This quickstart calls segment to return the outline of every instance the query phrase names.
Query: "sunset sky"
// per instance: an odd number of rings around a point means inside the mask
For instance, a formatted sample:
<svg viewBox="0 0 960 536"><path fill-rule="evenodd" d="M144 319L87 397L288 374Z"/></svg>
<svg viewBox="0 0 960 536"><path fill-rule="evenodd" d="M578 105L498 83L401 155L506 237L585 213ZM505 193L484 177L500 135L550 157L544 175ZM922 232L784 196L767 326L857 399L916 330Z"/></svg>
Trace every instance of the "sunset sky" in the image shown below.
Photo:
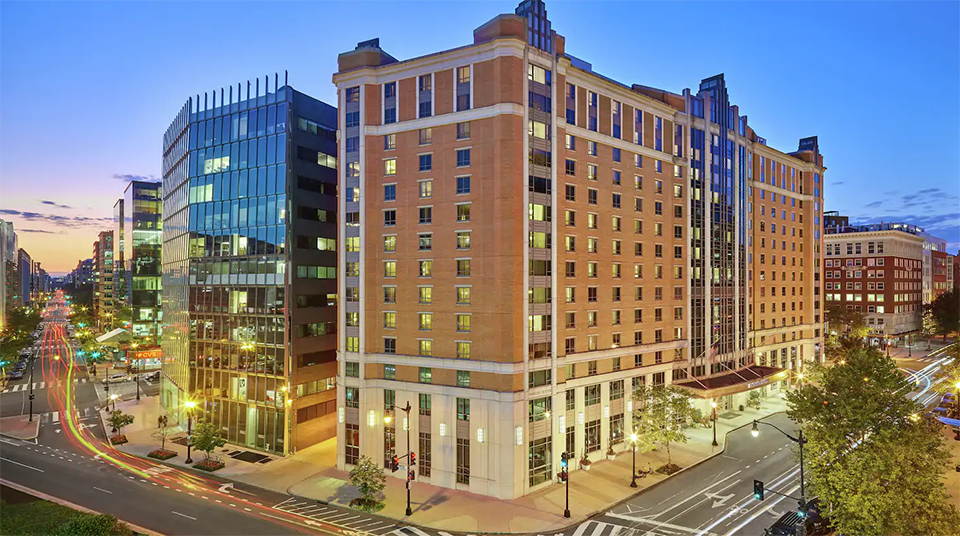
<svg viewBox="0 0 960 536"><path fill-rule="evenodd" d="M225 2L203 3L157 2L2 2L0 17L0 218L14 221L22 246L52 274L66 273L90 255L98 231L112 228L112 207L131 177L160 178L162 133L189 96L288 69L293 87L327 102L334 102L333 74L338 53L353 49L358 42L379 36L383 49L401 60L471 43L472 30L499 13L514 12L516 0L475 2ZM818 3L565 2L546 1L554 29L566 37L567 52L591 63L596 72L627 84L637 83L679 92L714 74L725 73L732 100L769 145L786 152L796 150L798 139L817 134L826 165L826 210L838 210L860 221L908 221L948 240L952 253L960 246L960 131L957 127L960 79L956 2Z"/></svg>

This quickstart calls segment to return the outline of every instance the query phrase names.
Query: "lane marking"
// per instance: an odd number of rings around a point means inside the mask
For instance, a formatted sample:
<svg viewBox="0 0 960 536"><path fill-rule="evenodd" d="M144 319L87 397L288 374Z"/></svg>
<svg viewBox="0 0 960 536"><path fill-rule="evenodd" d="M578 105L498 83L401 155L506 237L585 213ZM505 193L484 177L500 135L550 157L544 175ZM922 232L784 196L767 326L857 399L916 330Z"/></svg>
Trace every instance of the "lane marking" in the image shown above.
<svg viewBox="0 0 960 536"><path fill-rule="evenodd" d="M197 518L184 514L175 511L171 511L173 514L186 518L193 520L197 520Z"/></svg>
<svg viewBox="0 0 960 536"><path fill-rule="evenodd" d="M95 486L92 488L108 494L112 494L112 492L108 490L106 490Z"/></svg>
<svg viewBox="0 0 960 536"><path fill-rule="evenodd" d="M28 465L12 460L2 457L0 457L0 460L6 461L13 464L17 465L43 473L45 472L44 470Z"/></svg>

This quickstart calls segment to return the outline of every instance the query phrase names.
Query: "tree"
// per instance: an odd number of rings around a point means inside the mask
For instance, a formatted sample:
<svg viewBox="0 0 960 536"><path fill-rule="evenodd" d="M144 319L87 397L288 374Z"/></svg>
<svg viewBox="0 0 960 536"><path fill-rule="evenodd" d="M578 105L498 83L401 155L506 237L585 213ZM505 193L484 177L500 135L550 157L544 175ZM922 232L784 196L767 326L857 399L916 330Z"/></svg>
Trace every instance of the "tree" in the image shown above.
<svg viewBox="0 0 960 536"><path fill-rule="evenodd" d="M945 354L954 358L948 363L943 364L934 377L932 387L940 396L950 393L954 394L954 402L951 415L954 418L960 419L960 389L956 386L960 385L960 343L954 343L946 349Z"/></svg>
<svg viewBox="0 0 960 536"><path fill-rule="evenodd" d="M947 335L960 329L960 289L954 288L937 296L932 302L925 307L925 311L928 310L935 326L935 332L943 337L944 342Z"/></svg>
<svg viewBox="0 0 960 536"><path fill-rule="evenodd" d="M366 512L374 513L384 508L384 504L380 499L380 494L386 485L386 476L382 466L366 455L362 455L349 474L350 483L357 488L362 496L351 501L351 506Z"/></svg>
<svg viewBox="0 0 960 536"><path fill-rule="evenodd" d="M870 331L863 313L852 309L848 309L839 305L828 307L825 317L830 330L834 330L843 335L856 339L862 339L868 335Z"/></svg>
<svg viewBox="0 0 960 536"><path fill-rule="evenodd" d="M658 385L653 387L642 386L635 391L633 397L635 408L633 417L639 441L643 446L644 451L657 447L666 447L668 462L665 470L670 473L674 472L670 447L673 442L686 443L685 425L696 417L695 411L691 405L689 392L679 387Z"/></svg>
<svg viewBox="0 0 960 536"><path fill-rule="evenodd" d="M127 525L120 521L116 517L107 514L89 515L86 514L75 517L60 527L55 536L123 536L133 534Z"/></svg>
<svg viewBox="0 0 960 536"><path fill-rule="evenodd" d="M152 437L161 443L160 450L165 450L165 442L168 436L174 432L174 428L167 427L167 416L160 416L158 419L158 428L152 435Z"/></svg>
<svg viewBox="0 0 960 536"><path fill-rule="evenodd" d="M193 427L193 432L192 445L194 449L205 453L204 461L209 460L211 452L215 449L224 446L226 441L220 434L219 429L212 423L204 419L197 422Z"/></svg>
<svg viewBox="0 0 960 536"><path fill-rule="evenodd" d="M113 429L117 431L118 436L122 436L122 428L133 423L134 421L134 417L128 414L124 414L121 410L116 410L111 412L107 420Z"/></svg>
<svg viewBox="0 0 960 536"><path fill-rule="evenodd" d="M759 390L752 390L749 394L747 402L747 407L755 409L760 410L762 406L762 396Z"/></svg>
<svg viewBox="0 0 960 536"><path fill-rule="evenodd" d="M864 536L901 535L950 535L960 521L960 515L949 502L941 477L949 458L939 426L930 418L923 416L921 406L907 396L910 384L898 370L893 360L875 349L860 347L847 352L844 365L827 367L813 364L810 371L813 381L787 394L788 414L802 427L805 441L805 469L809 484L808 496L817 495L834 529L840 533Z"/></svg>

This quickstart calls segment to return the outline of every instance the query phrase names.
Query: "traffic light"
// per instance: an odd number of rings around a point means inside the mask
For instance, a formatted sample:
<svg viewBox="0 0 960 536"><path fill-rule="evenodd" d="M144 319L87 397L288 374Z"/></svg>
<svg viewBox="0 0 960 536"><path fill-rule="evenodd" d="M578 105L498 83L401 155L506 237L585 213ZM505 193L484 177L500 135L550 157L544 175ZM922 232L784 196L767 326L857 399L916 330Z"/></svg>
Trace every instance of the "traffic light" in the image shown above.
<svg viewBox="0 0 960 536"><path fill-rule="evenodd" d="M394 455L391 460L391 467L392 472L396 472L399 468L399 458L395 455Z"/></svg>
<svg viewBox="0 0 960 536"><path fill-rule="evenodd" d="M764 500L764 485L762 481L756 480L754 482L754 498L758 500Z"/></svg>
<svg viewBox="0 0 960 536"><path fill-rule="evenodd" d="M567 471L568 465L568 456L566 452L562 452L561 455L561 469L565 472Z"/></svg>
<svg viewBox="0 0 960 536"><path fill-rule="evenodd" d="M416 465L416 455L414 452L410 452L410 456L409 465L412 467Z"/></svg>
<svg viewBox="0 0 960 536"><path fill-rule="evenodd" d="M415 480L415 471L412 469L408 471L408 481L411 481Z"/></svg>
<svg viewBox="0 0 960 536"><path fill-rule="evenodd" d="M807 505L801 501L799 501L799 504L797 514L800 519L805 519L807 516Z"/></svg>

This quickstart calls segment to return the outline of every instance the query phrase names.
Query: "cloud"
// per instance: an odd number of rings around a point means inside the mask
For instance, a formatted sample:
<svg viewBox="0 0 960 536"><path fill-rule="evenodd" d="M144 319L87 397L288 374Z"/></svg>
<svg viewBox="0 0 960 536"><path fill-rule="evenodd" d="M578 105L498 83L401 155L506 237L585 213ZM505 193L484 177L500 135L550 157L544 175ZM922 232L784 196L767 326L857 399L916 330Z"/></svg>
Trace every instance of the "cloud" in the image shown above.
<svg viewBox="0 0 960 536"><path fill-rule="evenodd" d="M28 222L52 225L60 227L73 228L110 225L113 221L112 218L97 218L78 216L66 216L8 209L0 209L0 214L5 215L18 217Z"/></svg>
<svg viewBox="0 0 960 536"><path fill-rule="evenodd" d="M845 181L838 181L833 183L833 186L839 186L845 184Z"/></svg>
<svg viewBox="0 0 960 536"><path fill-rule="evenodd" d="M135 181L152 182L159 182L160 179L153 175L122 174L114 174L111 178L127 182Z"/></svg>
<svg viewBox="0 0 960 536"><path fill-rule="evenodd" d="M916 193L919 195L930 194L936 193L942 191L938 188L930 188L928 189L920 190Z"/></svg>
<svg viewBox="0 0 960 536"><path fill-rule="evenodd" d="M867 208L876 208L881 206L885 203L882 201L875 201L864 206Z"/></svg>
<svg viewBox="0 0 960 536"><path fill-rule="evenodd" d="M72 209L73 207L56 203L56 202L48 200L40 200L41 204L52 206L57 208L66 209Z"/></svg>
<svg viewBox="0 0 960 536"><path fill-rule="evenodd" d="M64 234L61 232L57 232L39 229L16 229L16 233L26 233L49 234Z"/></svg>

